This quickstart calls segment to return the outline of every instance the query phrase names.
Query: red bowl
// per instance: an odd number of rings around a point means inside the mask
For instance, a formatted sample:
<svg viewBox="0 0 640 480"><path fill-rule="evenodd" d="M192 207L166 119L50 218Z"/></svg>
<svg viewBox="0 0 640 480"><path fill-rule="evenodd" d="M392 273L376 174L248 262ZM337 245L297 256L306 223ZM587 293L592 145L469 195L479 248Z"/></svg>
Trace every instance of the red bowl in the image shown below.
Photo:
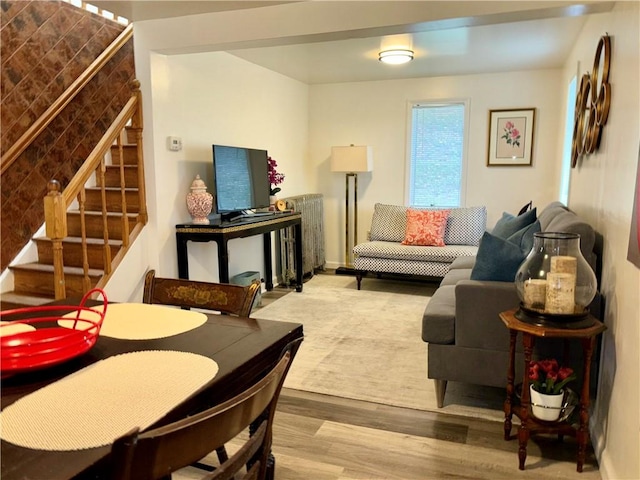
<svg viewBox="0 0 640 480"><path fill-rule="evenodd" d="M95 345L107 310L107 297L101 289L94 289L85 294L79 305L48 305L8 310L0 312L0 318L3 322L0 326L0 366L2 378L26 371L44 368L62 363L85 353ZM102 298L102 310L85 306L87 300L94 294L99 294ZM26 325L32 327L16 333L3 334L3 330L8 330L16 325ZM72 328L59 327L56 323L63 318L68 321L75 320ZM75 312L75 316L70 318L69 313Z"/></svg>

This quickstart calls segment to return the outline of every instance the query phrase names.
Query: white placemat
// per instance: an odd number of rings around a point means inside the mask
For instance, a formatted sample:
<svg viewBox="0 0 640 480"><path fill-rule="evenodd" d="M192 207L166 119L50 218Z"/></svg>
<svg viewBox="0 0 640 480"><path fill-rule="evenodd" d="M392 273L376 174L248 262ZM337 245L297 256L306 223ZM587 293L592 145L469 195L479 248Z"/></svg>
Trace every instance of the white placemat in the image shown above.
<svg viewBox="0 0 640 480"><path fill-rule="evenodd" d="M6 321L0 321L0 337L7 336L15 334L22 333L35 330L36 329L32 325L21 323L14 323Z"/></svg>
<svg viewBox="0 0 640 480"><path fill-rule="evenodd" d="M155 339L168 337L189 331L203 325L207 319L206 313L159 305L135 303L108 304L106 314L99 335L115 338L133 340ZM73 320L59 320L59 324L64 327L73 328ZM74 318L76 312L70 312L64 318ZM95 310L101 312L103 306L97 306ZM94 320L100 319L97 312ZM84 316L90 315L89 311Z"/></svg>
<svg viewBox="0 0 640 480"><path fill-rule="evenodd" d="M110 357L94 364L22 398L0 412L0 436L6 441L26 448L57 451L86 449L107 445L133 428L147 428L217 375L218 365L214 360L192 353L173 351L140 351Z"/></svg>

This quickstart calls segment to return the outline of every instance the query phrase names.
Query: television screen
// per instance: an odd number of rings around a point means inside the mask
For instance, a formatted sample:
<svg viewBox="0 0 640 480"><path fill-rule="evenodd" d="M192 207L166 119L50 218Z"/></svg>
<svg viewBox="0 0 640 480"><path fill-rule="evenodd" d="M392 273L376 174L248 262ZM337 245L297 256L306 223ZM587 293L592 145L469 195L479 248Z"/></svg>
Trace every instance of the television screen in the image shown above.
<svg viewBox="0 0 640 480"><path fill-rule="evenodd" d="M215 195L218 214L268 207L269 203L270 184L268 178L267 150L262 150L229 146L213 145L213 156Z"/></svg>

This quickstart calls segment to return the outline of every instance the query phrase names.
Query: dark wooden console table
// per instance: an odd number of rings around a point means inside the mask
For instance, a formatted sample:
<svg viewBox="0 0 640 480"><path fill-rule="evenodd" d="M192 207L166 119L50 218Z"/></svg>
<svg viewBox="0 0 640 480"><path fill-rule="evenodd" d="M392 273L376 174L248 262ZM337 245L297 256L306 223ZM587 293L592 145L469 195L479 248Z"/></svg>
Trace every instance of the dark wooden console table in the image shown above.
<svg viewBox="0 0 640 480"><path fill-rule="evenodd" d="M521 421L518 431L519 447L518 453L519 459L519 469L524 470L527 453L527 444L531 434L542 433L556 433L561 436L567 434L576 437L578 445L577 462L577 471L582 473L589 436L588 426L589 414L589 398L590 368L596 337L606 329L606 325L590 315L586 322L586 326L579 328L561 328L530 323L518 319L515 309L499 313L501 320L509 330L510 336L510 358L507 376L507 397L504 404L505 419L504 424L504 439L509 441L512 427L511 417L514 413ZM548 422L536 419L529 411L530 401L528 370L527 366L531 360L534 344L536 338L577 338L582 342L584 368L582 388L579 401L579 425L575 426L566 421ZM518 332L522 333L522 338L524 349L524 371L520 405L515 405L513 401L514 393L515 359L516 341Z"/></svg>
<svg viewBox="0 0 640 480"><path fill-rule="evenodd" d="M275 213L272 217L244 218L215 225L182 224L176 225L176 231L178 270L179 278L189 279L187 241L200 242L216 242L218 246L218 256L219 282L224 283L229 283L228 252L228 240L247 237L263 234L263 244L266 290L273 290L272 267L271 232L288 227L294 226L295 244L296 291L301 293L303 286L301 213Z"/></svg>

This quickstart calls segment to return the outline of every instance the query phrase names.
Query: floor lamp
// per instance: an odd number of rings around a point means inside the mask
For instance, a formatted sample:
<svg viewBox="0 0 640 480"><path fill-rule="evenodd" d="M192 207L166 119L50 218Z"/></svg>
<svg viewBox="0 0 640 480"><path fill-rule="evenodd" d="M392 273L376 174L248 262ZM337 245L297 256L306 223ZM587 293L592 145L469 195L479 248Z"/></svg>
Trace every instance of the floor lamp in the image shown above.
<svg viewBox="0 0 640 480"><path fill-rule="evenodd" d="M339 274L346 274L353 273L353 265L351 259L352 248L357 244L357 201L358 197L357 186L357 173L362 172L371 172L373 167L372 148L369 146L336 146L332 147L331 164L331 170L334 172L345 172L345 219L345 267L340 267L335 272ZM349 208L350 190L350 177L353 177L354 190L353 197L354 201L353 216L353 243L350 243L350 212Z"/></svg>

